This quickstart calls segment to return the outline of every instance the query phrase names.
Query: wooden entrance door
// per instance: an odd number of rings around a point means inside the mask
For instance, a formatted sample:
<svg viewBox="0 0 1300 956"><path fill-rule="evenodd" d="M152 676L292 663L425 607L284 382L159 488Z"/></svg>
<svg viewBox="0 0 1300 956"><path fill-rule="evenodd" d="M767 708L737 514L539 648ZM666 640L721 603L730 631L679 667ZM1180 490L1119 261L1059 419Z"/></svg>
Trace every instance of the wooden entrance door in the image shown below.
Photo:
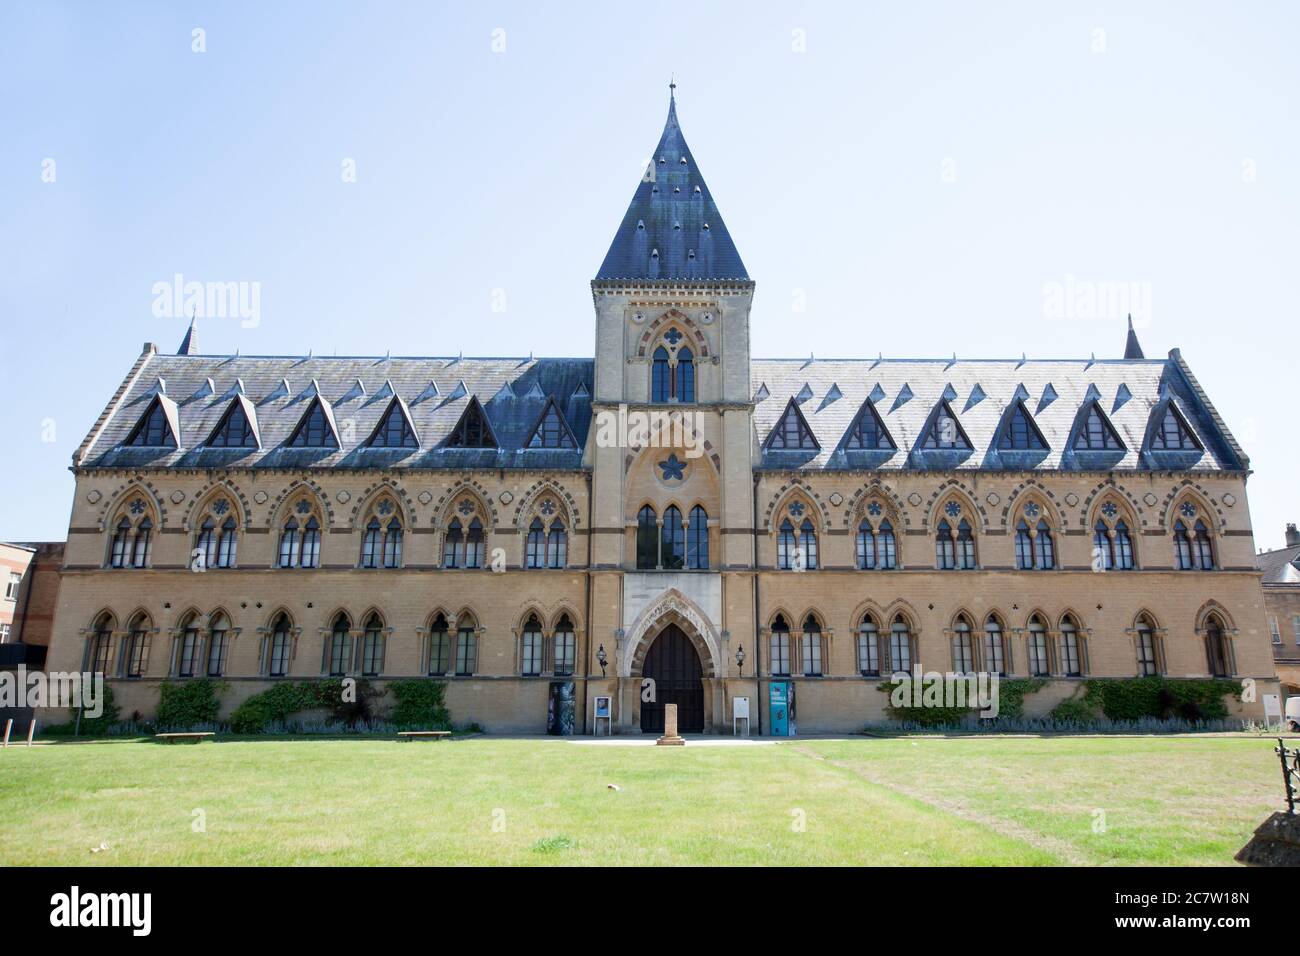
<svg viewBox="0 0 1300 956"><path fill-rule="evenodd" d="M656 701L651 702L641 701L641 728L643 732L662 734L664 729L664 705L671 703L678 705L678 733L702 733L704 729L704 699L701 661L693 644L677 625L668 625L658 636L647 652L641 676L655 680Z"/></svg>

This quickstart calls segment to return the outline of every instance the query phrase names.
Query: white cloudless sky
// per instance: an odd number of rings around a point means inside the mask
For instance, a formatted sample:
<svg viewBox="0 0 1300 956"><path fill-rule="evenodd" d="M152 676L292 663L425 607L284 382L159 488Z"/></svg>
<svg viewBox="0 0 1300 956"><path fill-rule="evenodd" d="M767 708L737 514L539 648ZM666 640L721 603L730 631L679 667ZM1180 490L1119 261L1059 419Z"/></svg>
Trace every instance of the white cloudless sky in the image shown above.
<svg viewBox="0 0 1300 956"><path fill-rule="evenodd" d="M200 349L214 354L591 355L595 336L589 286L664 123L670 74L676 77L681 126L757 287L753 317L754 356L1119 357L1125 336L1123 315L1053 317L1044 292L1051 283L1135 283L1151 300L1140 338L1149 358L1178 346L1252 460L1249 496L1258 547L1280 547L1285 522L1300 519L1292 386L1299 342L1295 288L1300 249L1300 125L1291 107L1300 87L1300 9L1289 3L370 3L87 3L7 2L0 8L0 345L3 385L0 540L61 539L73 495L69 458L148 340L174 352L186 320L154 316L152 285L172 279L259 283L260 323L211 318L200 324ZM206 52L193 52L193 30L202 29ZM345 161L355 162L356 182L343 182Z"/></svg>

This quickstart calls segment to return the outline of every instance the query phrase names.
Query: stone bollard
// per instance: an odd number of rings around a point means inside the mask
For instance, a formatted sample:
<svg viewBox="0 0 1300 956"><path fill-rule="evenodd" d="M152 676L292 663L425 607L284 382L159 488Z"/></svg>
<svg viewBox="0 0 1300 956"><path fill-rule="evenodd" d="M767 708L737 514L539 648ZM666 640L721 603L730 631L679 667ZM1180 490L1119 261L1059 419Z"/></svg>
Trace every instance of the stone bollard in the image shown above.
<svg viewBox="0 0 1300 956"><path fill-rule="evenodd" d="M664 735L657 739L656 746L683 746L686 742L678 735L677 704L666 704L664 709L665 717L665 728Z"/></svg>

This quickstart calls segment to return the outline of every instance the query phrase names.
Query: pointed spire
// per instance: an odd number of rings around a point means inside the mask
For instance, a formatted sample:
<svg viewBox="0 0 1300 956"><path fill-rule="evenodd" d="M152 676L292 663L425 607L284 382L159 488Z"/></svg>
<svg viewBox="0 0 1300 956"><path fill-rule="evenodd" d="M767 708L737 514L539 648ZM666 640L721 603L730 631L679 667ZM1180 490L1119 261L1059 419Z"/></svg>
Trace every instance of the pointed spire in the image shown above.
<svg viewBox="0 0 1300 956"><path fill-rule="evenodd" d="M192 310L191 321L178 350L177 355L198 355L196 324L196 310Z"/></svg>
<svg viewBox="0 0 1300 956"><path fill-rule="evenodd" d="M671 83L668 114L663 131L594 281L612 281L657 279L681 281L748 281L748 274L682 134L676 111L675 83Z"/></svg>
<svg viewBox="0 0 1300 956"><path fill-rule="evenodd" d="M1144 359L1144 354L1136 336L1131 315L1129 313L1127 336L1124 357L1126 359Z"/></svg>

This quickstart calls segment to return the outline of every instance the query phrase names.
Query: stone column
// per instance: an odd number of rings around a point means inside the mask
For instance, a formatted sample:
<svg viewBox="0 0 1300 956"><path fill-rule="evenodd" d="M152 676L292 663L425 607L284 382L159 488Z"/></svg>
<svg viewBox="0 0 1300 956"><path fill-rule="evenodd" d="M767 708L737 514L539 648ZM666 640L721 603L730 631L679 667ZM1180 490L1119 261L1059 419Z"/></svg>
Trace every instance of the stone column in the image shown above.
<svg viewBox="0 0 1300 956"><path fill-rule="evenodd" d="M684 739L679 736L677 730L678 726L677 705L669 703L664 705L665 723L664 735L655 742L657 746L681 746L685 744Z"/></svg>

